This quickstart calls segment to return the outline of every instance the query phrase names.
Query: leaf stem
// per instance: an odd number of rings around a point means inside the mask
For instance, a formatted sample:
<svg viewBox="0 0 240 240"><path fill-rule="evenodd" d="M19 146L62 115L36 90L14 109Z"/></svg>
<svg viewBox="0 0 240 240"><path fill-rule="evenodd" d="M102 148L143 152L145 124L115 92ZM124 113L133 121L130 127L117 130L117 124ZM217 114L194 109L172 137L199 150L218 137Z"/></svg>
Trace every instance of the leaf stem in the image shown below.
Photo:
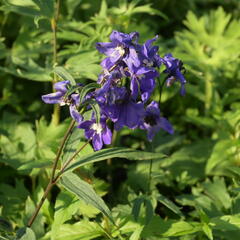
<svg viewBox="0 0 240 240"><path fill-rule="evenodd" d="M74 159L80 152L81 151L88 145L91 140L91 139L88 141L76 151L75 152L71 158L66 162L65 163L61 169L58 174L54 179L53 182L56 182L61 176L64 172L67 167Z"/></svg>
<svg viewBox="0 0 240 240"><path fill-rule="evenodd" d="M207 73L206 75L205 84L205 115L209 115L209 113L211 108L212 102L213 90L212 77L211 73Z"/></svg>
<svg viewBox="0 0 240 240"><path fill-rule="evenodd" d="M53 68L56 67L58 61L57 58L57 23L59 16L60 4L60 0L57 0L57 2L55 6L55 13L52 19L51 20L51 25L53 36ZM52 120L53 123L58 124L60 119L60 106L58 105L54 105ZM53 76L52 87L55 85L53 84L57 82L57 76L55 72ZM53 87L53 91L55 91L54 89Z"/></svg>
<svg viewBox="0 0 240 240"><path fill-rule="evenodd" d="M149 170L149 174L148 187L148 192L150 195L151 191L151 187L152 175L152 171L153 159L150 160ZM151 150L153 153L153 143L151 143Z"/></svg>
<svg viewBox="0 0 240 240"><path fill-rule="evenodd" d="M55 159L53 165L51 176L48 184L40 201L35 210L35 211L29 221L27 226L30 227L32 227L31 226L35 220L46 198L49 192L55 184L56 182L54 178L55 178L55 174L57 166L59 160L64 146L68 138L72 132L72 130L75 124L75 122L76 121L72 120L69 127L66 132L63 138L59 148Z"/></svg>
<svg viewBox="0 0 240 240"><path fill-rule="evenodd" d="M51 177L50 181L53 182L54 178L55 178L55 174L58 162L60 158L63 148L65 144L65 143L70 135L75 124L75 122L76 121L72 120L69 127L66 132L62 140L59 148L53 165Z"/></svg>
<svg viewBox="0 0 240 240"><path fill-rule="evenodd" d="M30 219L27 225L29 227L31 227L39 212L45 200L46 199L49 192L52 188L54 186L54 182L53 184L50 180L49 182L40 201L36 208L34 213Z"/></svg>

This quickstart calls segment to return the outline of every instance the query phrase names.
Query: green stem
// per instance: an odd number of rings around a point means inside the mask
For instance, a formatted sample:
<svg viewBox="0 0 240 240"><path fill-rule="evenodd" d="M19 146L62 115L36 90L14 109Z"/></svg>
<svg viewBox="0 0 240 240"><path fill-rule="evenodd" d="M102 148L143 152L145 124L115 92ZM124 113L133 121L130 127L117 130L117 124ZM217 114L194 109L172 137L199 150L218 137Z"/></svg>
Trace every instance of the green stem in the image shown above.
<svg viewBox="0 0 240 240"><path fill-rule="evenodd" d="M151 188L152 174L152 169L153 161L151 158L149 168L149 173L148 188L148 193L151 194ZM153 152L153 145L151 142L151 152Z"/></svg>
<svg viewBox="0 0 240 240"><path fill-rule="evenodd" d="M51 177L51 181L52 183L55 177L55 174L57 166L59 160L64 146L68 138L72 132L72 130L75 124L75 122L76 121L72 120L69 127L66 132L63 138L59 148L53 165Z"/></svg>
<svg viewBox="0 0 240 240"><path fill-rule="evenodd" d="M60 0L57 0L57 2L55 8L55 12L54 16L51 20L51 25L53 36L53 68L56 67L57 63L58 63L57 56L57 23L59 16L60 4ZM52 117L52 121L55 125L59 125L58 124L60 120L60 105L54 105L53 113ZM57 76L55 72L54 75L52 83L52 87L57 81ZM55 91L54 89L53 87L53 91Z"/></svg>
<svg viewBox="0 0 240 240"><path fill-rule="evenodd" d="M205 82L205 115L209 115L209 114L211 107L213 91L212 78L212 77L211 73L207 73L206 75Z"/></svg>
<svg viewBox="0 0 240 240"><path fill-rule="evenodd" d="M68 138L72 132L75 122L73 119L63 138L59 148L55 159L53 165L51 176L48 184L40 201L35 210L35 211L29 221L27 226L30 227L32 227L31 226L35 220L46 198L48 194L56 182L54 178L55 178L55 174L58 163L59 160L64 146Z"/></svg>
<svg viewBox="0 0 240 240"><path fill-rule="evenodd" d="M48 184L40 201L35 210L35 211L29 221L27 225L29 227L31 227L37 216L41 208L47 197L47 196L52 188L57 182L64 172L64 171L66 168L70 163L79 153L82 150L86 147L89 142L88 140L82 147L76 151L70 159L66 163L61 169L57 176L54 178L53 179L51 175L51 178Z"/></svg>
<svg viewBox="0 0 240 240"><path fill-rule="evenodd" d="M31 227L37 216L42 206L45 201L45 198L46 200L48 194L54 185L52 182L49 182L46 189L45 190L43 195L39 203L36 208L34 213L30 219L27 225L29 227Z"/></svg>
<svg viewBox="0 0 240 240"><path fill-rule="evenodd" d="M91 139L88 141L76 151L75 152L71 158L67 161L65 163L57 175L53 180L53 182L59 181L58 180L62 175L67 167L74 159L89 143L91 140Z"/></svg>

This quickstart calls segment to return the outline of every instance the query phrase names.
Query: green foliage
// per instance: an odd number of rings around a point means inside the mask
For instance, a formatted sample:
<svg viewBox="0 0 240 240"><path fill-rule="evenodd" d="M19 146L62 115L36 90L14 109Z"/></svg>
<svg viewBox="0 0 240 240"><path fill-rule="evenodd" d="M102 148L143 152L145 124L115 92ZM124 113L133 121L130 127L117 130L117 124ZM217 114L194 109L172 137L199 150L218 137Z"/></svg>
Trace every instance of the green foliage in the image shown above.
<svg viewBox="0 0 240 240"><path fill-rule="evenodd" d="M111 215L110 211L102 199L98 196L90 185L84 181L83 181L74 174L72 173L67 173L69 174L64 174L64 175L61 180L61 184L68 190L73 193L77 195L80 199L84 200L87 204L91 204L92 205L98 209L110 219L113 221Z"/></svg>
<svg viewBox="0 0 240 240"><path fill-rule="evenodd" d="M240 91L239 72L240 42L239 1L201 0L129 1L97 0L72 0L60 1L60 10L57 15L57 1L31 0L1 0L0 5L0 84L1 88L0 115L0 239L79 240L104 239L157 240L205 240L210 239L231 240L238 239L240 234L240 140ZM72 85L83 83L85 87L77 87L81 102L90 90L99 86L96 82L101 69L99 64L103 57L95 49L95 43L107 41L110 34L114 29L127 32L138 31L146 40L158 34L159 38L156 43L160 47L159 54L171 52L183 61L186 67L187 93L183 99L178 96L178 87L172 86L165 89L161 99L161 110L172 123L175 129L175 135L171 136L159 132L151 144L147 142L145 134L141 131L124 129L114 135L114 144L110 147L94 153L90 143L71 160L74 153L86 143L83 131L74 126L64 148L55 173L60 174L60 168L70 160L60 179L47 197L34 224L29 228L25 227L40 200L47 185L53 163L62 138L70 121L66 116L65 109L61 110L60 124L56 125L50 119L52 108L42 103L40 96L51 90L53 77L70 81ZM57 63L53 55L53 24L57 23ZM83 113L86 120L91 117L87 111ZM159 94L157 90L153 98L159 101ZM150 162L152 162L151 177L149 172ZM70 88L67 94L71 93L76 88ZM97 105L95 111L98 116Z"/></svg>

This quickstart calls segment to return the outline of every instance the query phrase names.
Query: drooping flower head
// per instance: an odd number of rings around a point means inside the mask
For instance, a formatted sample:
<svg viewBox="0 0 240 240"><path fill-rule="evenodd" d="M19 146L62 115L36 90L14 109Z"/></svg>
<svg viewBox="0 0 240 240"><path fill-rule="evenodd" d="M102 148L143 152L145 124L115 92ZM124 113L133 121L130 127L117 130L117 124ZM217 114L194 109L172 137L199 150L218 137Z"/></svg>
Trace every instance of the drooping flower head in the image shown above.
<svg viewBox="0 0 240 240"><path fill-rule="evenodd" d="M141 129L147 130L147 136L149 141L152 141L155 134L161 129L165 130L166 131L171 134L175 133L169 121L165 118L160 116L160 110L158 104L154 101L152 101L146 108L144 119L140 126Z"/></svg>
<svg viewBox="0 0 240 240"><path fill-rule="evenodd" d="M79 94L75 93L74 93L67 95L68 90L70 87L70 81L62 81L54 84L54 88L56 91L56 92L48 94L42 96L42 99L45 103L50 104L58 104L61 106L67 105L69 106L70 114L73 119L79 123L83 120L83 118L79 113L77 109L77 108L79 105Z"/></svg>
<svg viewBox="0 0 240 240"><path fill-rule="evenodd" d="M179 81L181 85L181 87L180 91L181 95L185 95L185 87L186 81L182 72L184 70L182 61L173 57L171 53L167 54L166 54L162 60L162 62L166 67L165 71L163 72L168 74L167 79L167 86L171 86L175 81Z"/></svg>

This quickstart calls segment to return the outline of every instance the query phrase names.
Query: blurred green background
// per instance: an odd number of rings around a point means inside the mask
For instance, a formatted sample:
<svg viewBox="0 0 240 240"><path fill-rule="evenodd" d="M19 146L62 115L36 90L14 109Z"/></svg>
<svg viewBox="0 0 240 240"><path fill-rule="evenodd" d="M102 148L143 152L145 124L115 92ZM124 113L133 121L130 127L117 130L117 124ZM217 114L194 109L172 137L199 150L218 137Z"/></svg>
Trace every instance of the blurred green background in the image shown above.
<svg viewBox="0 0 240 240"><path fill-rule="evenodd" d="M240 0L141 0L137 1L115 0L61 0L58 11L58 1L26 0L0 0L0 84L1 88L0 119L0 239L14 239L14 231L26 224L47 183L52 160L69 121L66 109L61 109L59 124L53 121L53 107L42 103L41 95L51 92L54 61L60 66L64 66L80 83L94 82L101 71L99 63L104 56L100 55L95 48L95 42L107 41L113 29L124 32L139 31L141 43L158 35L159 56L171 52L176 57L182 60L186 69L186 97L179 96L179 85L164 88L161 105L162 115L168 118L176 131L173 137L159 131L152 144L148 144L144 131L123 129L116 135L114 146L164 153L169 157L153 161L153 174L149 193L149 162L121 159L89 165L78 170L77 174L93 185L97 193L104 198L121 227L121 231L109 225L108 220L99 218L99 211L61 189L60 185L55 187L45 204L33 228L38 239L74 240L107 239L145 239L149 240L162 239L201 240L208 239L237 240L240 234L240 111ZM57 59L54 60L54 38L51 23L53 18L57 22ZM90 145L82 154L92 153ZM84 141L83 135L80 131L80 141ZM139 211L136 218L136 204ZM158 99L158 92L153 98Z"/></svg>

